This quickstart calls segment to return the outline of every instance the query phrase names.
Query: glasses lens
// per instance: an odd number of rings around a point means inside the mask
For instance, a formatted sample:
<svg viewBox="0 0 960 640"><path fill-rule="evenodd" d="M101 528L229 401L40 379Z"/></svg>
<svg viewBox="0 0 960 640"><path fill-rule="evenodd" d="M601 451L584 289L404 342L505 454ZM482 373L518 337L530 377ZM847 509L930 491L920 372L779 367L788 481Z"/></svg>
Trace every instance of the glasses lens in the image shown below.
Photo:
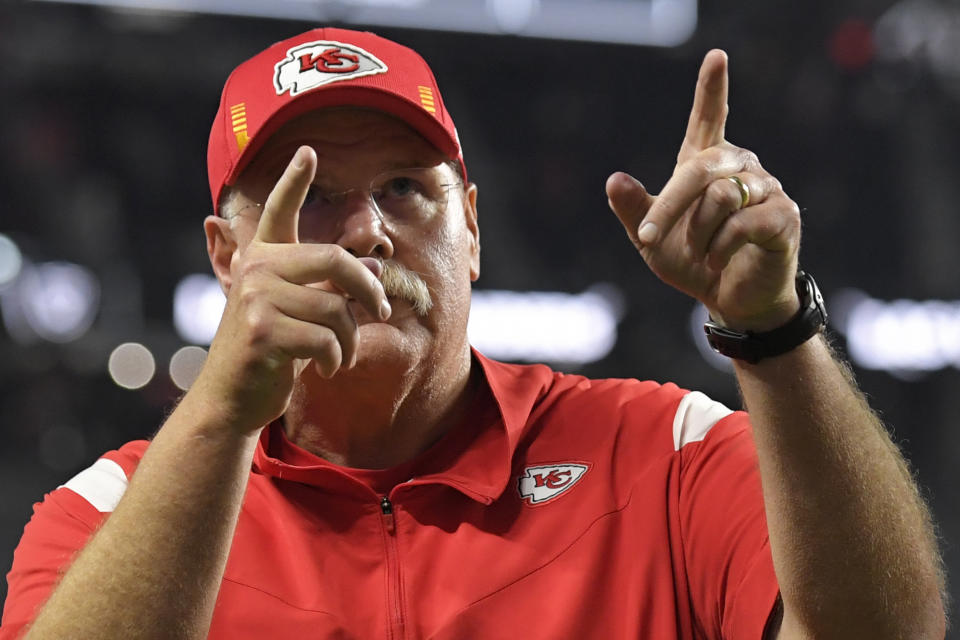
<svg viewBox="0 0 960 640"><path fill-rule="evenodd" d="M387 171L378 175L371 181L369 193L380 217L386 222L393 224L416 224L427 220L443 212L447 204L450 188L459 185L458 181L440 168L413 168ZM364 189L352 189L344 191L332 191L315 184L309 189L300 212L300 239L327 237L342 215L345 202L363 193Z"/></svg>
<svg viewBox="0 0 960 640"><path fill-rule="evenodd" d="M441 213L446 207L450 187L455 186L448 175L439 168L413 168L385 172L375 177L371 184L371 193L376 204L383 216L397 222L406 223L422 221Z"/></svg>

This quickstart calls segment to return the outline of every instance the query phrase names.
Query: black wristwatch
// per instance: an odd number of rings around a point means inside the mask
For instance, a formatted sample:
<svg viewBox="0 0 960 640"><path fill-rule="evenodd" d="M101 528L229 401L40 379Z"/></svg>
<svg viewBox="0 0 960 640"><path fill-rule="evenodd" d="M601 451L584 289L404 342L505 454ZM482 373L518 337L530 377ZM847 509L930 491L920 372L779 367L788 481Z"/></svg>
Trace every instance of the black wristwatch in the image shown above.
<svg viewBox="0 0 960 640"><path fill-rule="evenodd" d="M777 356L788 352L807 341L823 329L827 321L827 314L821 293L811 275L799 270L796 277L796 285L801 304L801 308L794 317L785 324L773 330L764 332L740 331L730 330L709 319L703 326L710 346L720 354L751 363L755 363L762 359Z"/></svg>

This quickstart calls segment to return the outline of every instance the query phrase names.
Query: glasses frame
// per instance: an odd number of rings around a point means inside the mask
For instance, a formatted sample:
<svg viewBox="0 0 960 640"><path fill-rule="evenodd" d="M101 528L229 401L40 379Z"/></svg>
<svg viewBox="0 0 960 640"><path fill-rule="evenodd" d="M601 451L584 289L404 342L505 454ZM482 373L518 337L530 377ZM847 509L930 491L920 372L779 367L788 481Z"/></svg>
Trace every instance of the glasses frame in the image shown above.
<svg viewBox="0 0 960 640"><path fill-rule="evenodd" d="M324 194L324 198L336 200L333 206L340 206L348 199L351 194L358 192L365 192L367 200L383 224L389 224L395 217L384 212L374 194L376 190L375 186L385 176L405 177L405 173L437 170L437 166L431 167L410 167L385 170L373 176L366 187L355 187L340 191L328 192ZM454 182L442 183L436 185L444 191L446 199L440 208L444 210L449 204L449 191L455 187L465 188L464 180L455 173ZM233 215L238 216L247 209L258 209L262 213L266 203L254 202L249 202L240 207ZM300 214L311 205L305 202L299 210ZM310 186L310 190L319 186L314 182ZM388 182L389 178L383 180L382 184Z"/></svg>

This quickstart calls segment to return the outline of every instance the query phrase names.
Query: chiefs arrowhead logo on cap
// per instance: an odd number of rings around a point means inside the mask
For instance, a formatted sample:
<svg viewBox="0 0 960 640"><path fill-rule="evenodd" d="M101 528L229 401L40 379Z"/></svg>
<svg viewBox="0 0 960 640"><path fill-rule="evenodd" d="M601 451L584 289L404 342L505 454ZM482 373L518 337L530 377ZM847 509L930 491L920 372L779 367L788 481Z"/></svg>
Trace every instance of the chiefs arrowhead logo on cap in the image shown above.
<svg viewBox="0 0 960 640"><path fill-rule="evenodd" d="M531 504L539 504L554 499L577 483L590 467L586 464L576 463L563 463L559 464L543 465L526 467L522 476L520 476L518 489L521 497Z"/></svg>
<svg viewBox="0 0 960 640"><path fill-rule="evenodd" d="M334 41L323 40L305 43L290 49L287 53L287 57L275 65L274 85L278 96L289 90L291 96L295 96L308 90L334 82L387 72L387 66L377 57L357 46Z"/></svg>

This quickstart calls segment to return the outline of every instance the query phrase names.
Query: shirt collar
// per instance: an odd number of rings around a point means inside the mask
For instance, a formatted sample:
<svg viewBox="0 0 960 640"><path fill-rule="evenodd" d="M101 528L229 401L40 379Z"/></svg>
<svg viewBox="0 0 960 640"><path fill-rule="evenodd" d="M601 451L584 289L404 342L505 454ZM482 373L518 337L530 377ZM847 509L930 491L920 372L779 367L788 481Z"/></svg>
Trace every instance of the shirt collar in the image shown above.
<svg viewBox="0 0 960 640"><path fill-rule="evenodd" d="M274 431L283 428L278 422L265 428L258 443L253 462L254 469L269 476L354 494L358 497L370 497L370 478L395 476L399 479L408 467L423 474L402 483L406 485L444 484L481 503L489 504L502 495L511 479L513 454L528 428L530 415L537 403L546 393L553 379L553 372L543 365L524 366L502 363L487 358L474 349L474 360L480 367L495 403L494 418L485 424L467 423L449 433L410 464L375 472L354 470L331 463L296 446ZM475 415L491 415L486 411L476 411Z"/></svg>

